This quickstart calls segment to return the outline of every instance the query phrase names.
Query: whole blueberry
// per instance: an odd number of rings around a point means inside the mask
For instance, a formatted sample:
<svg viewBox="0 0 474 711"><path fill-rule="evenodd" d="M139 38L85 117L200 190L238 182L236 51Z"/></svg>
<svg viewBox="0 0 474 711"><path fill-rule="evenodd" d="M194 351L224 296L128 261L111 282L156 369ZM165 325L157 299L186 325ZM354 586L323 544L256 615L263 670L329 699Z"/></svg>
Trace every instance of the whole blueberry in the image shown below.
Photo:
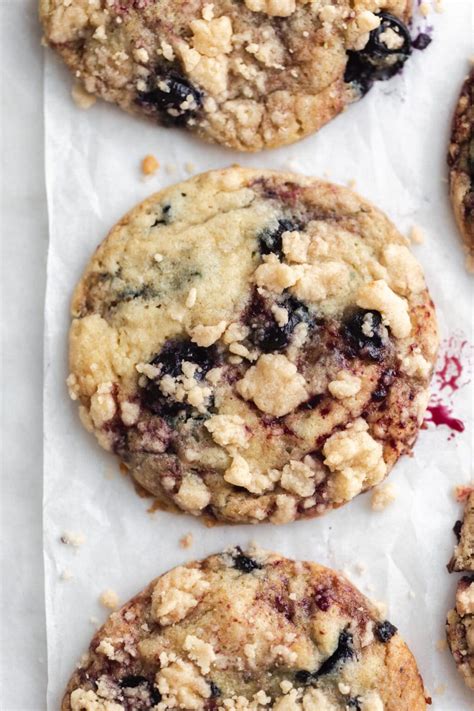
<svg viewBox="0 0 474 711"><path fill-rule="evenodd" d="M375 626L375 635L378 640L383 643L387 643L397 632L397 628L391 623L387 620L379 623Z"/></svg>

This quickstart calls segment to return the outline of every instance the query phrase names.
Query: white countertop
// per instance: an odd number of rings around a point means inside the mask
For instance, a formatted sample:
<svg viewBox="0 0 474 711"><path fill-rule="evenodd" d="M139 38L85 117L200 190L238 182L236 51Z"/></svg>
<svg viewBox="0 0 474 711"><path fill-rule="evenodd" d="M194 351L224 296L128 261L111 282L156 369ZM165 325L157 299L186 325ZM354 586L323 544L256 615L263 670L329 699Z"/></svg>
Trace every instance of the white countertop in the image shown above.
<svg viewBox="0 0 474 711"><path fill-rule="evenodd" d="M2 0L0 5L2 93L2 194L1 215L2 253L2 363L3 389L1 427L3 437L0 527L2 546L0 651L1 655L0 708L4 711L39 711L45 708L46 678L46 655L41 518L42 502L42 429L43 309L47 244L47 212L43 171L43 53L35 0Z"/></svg>

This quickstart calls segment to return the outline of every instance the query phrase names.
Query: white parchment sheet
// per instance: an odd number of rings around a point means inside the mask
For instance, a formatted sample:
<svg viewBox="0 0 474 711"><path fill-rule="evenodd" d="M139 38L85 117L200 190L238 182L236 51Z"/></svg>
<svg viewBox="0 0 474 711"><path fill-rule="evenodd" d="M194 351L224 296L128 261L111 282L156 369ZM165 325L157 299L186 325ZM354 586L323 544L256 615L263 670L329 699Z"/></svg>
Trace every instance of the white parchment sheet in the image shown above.
<svg viewBox="0 0 474 711"><path fill-rule="evenodd" d="M288 148L247 156L202 143L177 130L159 128L99 102L88 111L80 111L70 99L71 77L56 58L48 54L45 91L47 184L50 225L46 319L44 531L49 674L48 709L57 710L61 694L76 661L85 650L94 631L91 616L103 621L107 612L98 604L98 596L105 588L114 588L123 603L155 576L192 557L202 557L233 543L244 545L251 540L289 556L312 559L346 571L363 591L388 604L390 616L415 654L436 710L457 711L473 708L473 697L466 692L448 652L437 651L436 642L443 638L445 614L453 602L456 578L445 571L455 541L451 529L461 509L452 496L453 485L471 480L471 436L473 420L469 344L473 342L472 293L447 197L445 156L452 110L472 52L472 0L446 0L444 13L430 15L434 40L427 50L414 53L402 75L375 86L365 98L312 137ZM412 458L403 458L389 477L397 488L397 500L381 514L370 510L370 495L365 495L336 512L319 519L277 527L269 525L205 528L197 519L159 512L147 514L151 501L139 498L111 455L104 452L83 429L66 391L68 311L72 290L94 248L123 213L153 191L187 176L185 164L193 163L197 172L237 162L249 166L292 170L345 183L355 179L358 191L386 212L405 234L415 224L424 228L427 242L414 248L425 269L444 337L442 353L461 354L462 373L452 372L457 390L443 384L446 374L437 377L436 393L453 416L464 423L464 433L431 424L421 433ZM162 168L152 180L140 179L139 163L148 152L177 169L173 177ZM65 531L84 534L85 542L77 549L59 542ZM195 541L190 551L179 548L178 539L191 530ZM368 567L364 574L355 573L358 562Z"/></svg>

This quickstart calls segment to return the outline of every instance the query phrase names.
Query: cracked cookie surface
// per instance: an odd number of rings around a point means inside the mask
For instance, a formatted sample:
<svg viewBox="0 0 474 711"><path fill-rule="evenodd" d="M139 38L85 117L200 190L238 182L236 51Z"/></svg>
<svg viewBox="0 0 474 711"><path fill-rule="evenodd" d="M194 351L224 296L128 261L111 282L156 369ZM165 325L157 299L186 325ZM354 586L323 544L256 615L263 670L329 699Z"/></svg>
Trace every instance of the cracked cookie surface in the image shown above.
<svg viewBox="0 0 474 711"><path fill-rule="evenodd" d="M180 4L170 0L40 0L40 11L47 43L58 52L87 91L119 105L127 111L147 116L161 124L182 126L209 140L241 150L257 150L291 143L317 130L351 103L365 94L376 80L387 79L399 70L411 52L411 40L405 24L410 18L412 0L339 0L329 3L324 0L216 0L212 3L196 0Z"/></svg>
<svg viewBox="0 0 474 711"><path fill-rule="evenodd" d="M375 606L340 574L313 563L293 561L255 548L244 553L239 547L174 569L153 581L148 587L111 616L97 633L68 684L61 711L165 711L171 709L230 711L419 711L427 708L423 685L416 663L393 623L381 618Z"/></svg>
<svg viewBox="0 0 474 711"><path fill-rule="evenodd" d="M117 454L139 484L163 501L190 513L232 522L286 522L325 513L382 481L399 457L411 450L423 417L438 339L434 311L421 270L403 238L385 216L360 197L345 188L296 175L236 168L207 173L153 195L123 218L96 251L75 291L72 307L69 390L72 398L78 401L81 420L103 447Z"/></svg>
<svg viewBox="0 0 474 711"><path fill-rule="evenodd" d="M448 152L448 160L450 184L450 196L457 224L463 239L467 257L466 261L469 271L474 272L474 66L463 85L453 118L451 140Z"/></svg>
<svg viewBox="0 0 474 711"><path fill-rule="evenodd" d="M459 581L456 592L456 607L448 613L446 629L448 644L458 669L468 687L474 691L474 578L466 576Z"/></svg>

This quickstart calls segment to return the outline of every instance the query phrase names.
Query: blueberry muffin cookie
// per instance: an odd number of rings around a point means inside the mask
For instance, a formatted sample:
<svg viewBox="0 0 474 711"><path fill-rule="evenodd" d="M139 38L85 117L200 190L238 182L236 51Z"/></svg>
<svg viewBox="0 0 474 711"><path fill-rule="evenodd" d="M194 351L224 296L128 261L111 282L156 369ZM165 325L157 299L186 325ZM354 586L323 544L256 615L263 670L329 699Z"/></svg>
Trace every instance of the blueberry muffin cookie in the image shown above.
<svg viewBox="0 0 474 711"><path fill-rule="evenodd" d="M61 711L164 711L171 709L230 711L423 711L427 701L417 665L394 625L381 617L375 606L338 573L313 563L297 562L256 549L244 553L239 547L174 569L153 581L148 587L111 616L95 636L68 685Z"/></svg>
<svg viewBox="0 0 474 711"><path fill-rule="evenodd" d="M363 96L376 80L388 78L400 70L411 51L411 39L405 23L410 20L412 0L231 0L180 2L166 0L40 0L40 11L47 43L58 52L87 91L119 105L127 111L144 115L163 125L182 126L209 140L237 149L253 151L291 143L317 130L351 103Z"/></svg>
<svg viewBox="0 0 474 711"><path fill-rule="evenodd" d="M474 272L474 66L464 82L459 100L453 118L452 132L448 155L451 200L457 224L464 242L468 269Z"/></svg>
<svg viewBox="0 0 474 711"><path fill-rule="evenodd" d="M464 576L458 583L456 594L456 607L448 613L446 629L449 647L459 671L463 677L466 684L470 689L474 690L474 577Z"/></svg>
<svg viewBox="0 0 474 711"><path fill-rule="evenodd" d="M463 520L457 521L454 527L454 531L458 540L457 546L455 548L453 556L448 566L449 572L474 572L474 492L470 494L466 503Z"/></svg>
<svg viewBox="0 0 474 711"><path fill-rule="evenodd" d="M402 237L384 215L348 189L301 176L234 167L204 174L155 194L125 216L96 251L76 289L72 306L69 390L78 402L82 421L104 447L117 454L139 484L154 495L190 513L233 522L286 522L323 513L381 482L401 454L411 451L427 404L429 380L438 345L434 311L421 270Z"/></svg>

